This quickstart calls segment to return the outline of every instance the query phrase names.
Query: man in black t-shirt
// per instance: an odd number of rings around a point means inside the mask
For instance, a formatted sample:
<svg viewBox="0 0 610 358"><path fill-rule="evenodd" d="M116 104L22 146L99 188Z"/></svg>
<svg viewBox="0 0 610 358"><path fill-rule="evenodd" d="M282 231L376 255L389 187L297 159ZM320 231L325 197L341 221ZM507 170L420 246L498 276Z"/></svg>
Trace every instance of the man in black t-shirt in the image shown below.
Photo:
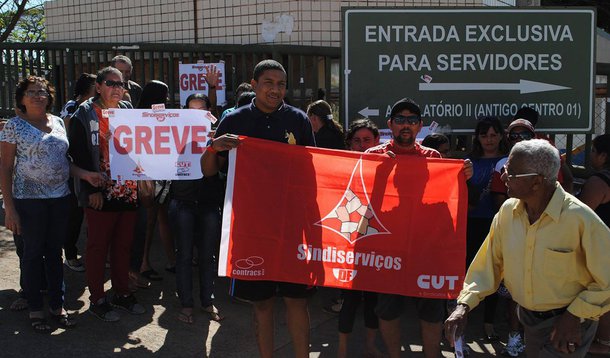
<svg viewBox="0 0 610 358"><path fill-rule="evenodd" d="M227 115L220 123L214 138L207 148L201 159L202 171L206 177L215 175L219 169L225 166L227 160L226 151L236 147L239 143L238 135L242 135L297 145L316 146L310 122L306 114L297 108L285 104L283 100L286 93L286 72L281 64L273 60L264 60L256 65L251 83L257 96L250 105L241 107ZM257 343L261 357L273 357L273 306L276 295L283 296L287 308L286 313L287 324L292 338L296 357L309 357L309 318L306 299L314 292L315 288L299 284L268 281L246 281L236 280L232 294L236 296L253 302Z"/></svg>

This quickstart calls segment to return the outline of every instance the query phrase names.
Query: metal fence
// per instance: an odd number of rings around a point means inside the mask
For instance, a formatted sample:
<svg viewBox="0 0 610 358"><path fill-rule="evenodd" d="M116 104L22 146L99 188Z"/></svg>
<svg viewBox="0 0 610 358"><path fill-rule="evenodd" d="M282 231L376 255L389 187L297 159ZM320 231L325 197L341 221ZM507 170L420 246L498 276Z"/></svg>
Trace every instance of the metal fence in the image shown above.
<svg viewBox="0 0 610 358"><path fill-rule="evenodd" d="M287 96L296 106L305 106L316 95L319 88L324 89L330 98L338 98L338 89L334 90L331 86L331 63L339 61L340 49L329 47L283 46L251 45L247 46L233 45L146 44L127 46L103 43L43 43L29 44L1 43L0 48L0 117L12 116L14 106L14 88L21 79L29 75L44 76L53 84L57 92L54 111L58 113L63 104L72 97L74 83L81 73L94 73L101 68L109 65L112 58L120 54L128 56L133 62L132 80L142 84L154 79L167 83L170 90L170 106L176 108L179 102L178 64L199 62L214 63L225 61L225 81L228 99L233 99L234 90L240 83L251 79L254 65L261 60L271 58L276 59L285 66L288 76L288 87Z"/></svg>
<svg viewBox="0 0 610 358"><path fill-rule="evenodd" d="M167 83L170 90L170 107L177 108L179 101L178 64L183 63L195 63L202 61L208 63L225 62L225 80L228 100L234 100L234 90L242 82L251 80L254 65L260 60L270 58L276 59L285 66L288 76L288 88L287 95L293 104L302 108L315 98L320 87L326 91L328 101L337 104L339 100L338 86L330 79L339 75L336 71L340 57L340 49L331 47L250 45L141 44L129 46L104 43L41 43L31 44L1 43L0 48L0 117L6 118L14 115L14 90L17 83L26 76L32 74L46 77L55 87L57 91L54 112L58 114L62 106L72 95L75 81L82 72L94 73L99 69L110 64L111 59L118 54L129 56L133 63L132 80L142 84L154 79ZM559 148L565 151L566 162L572 166L576 176L585 177L589 174L589 156L592 138L596 135L609 132L610 114L606 109L610 96L607 92L610 64L598 64L594 129L593 134L556 134L551 136ZM452 136L453 149L462 154L468 151L471 141L470 136Z"/></svg>

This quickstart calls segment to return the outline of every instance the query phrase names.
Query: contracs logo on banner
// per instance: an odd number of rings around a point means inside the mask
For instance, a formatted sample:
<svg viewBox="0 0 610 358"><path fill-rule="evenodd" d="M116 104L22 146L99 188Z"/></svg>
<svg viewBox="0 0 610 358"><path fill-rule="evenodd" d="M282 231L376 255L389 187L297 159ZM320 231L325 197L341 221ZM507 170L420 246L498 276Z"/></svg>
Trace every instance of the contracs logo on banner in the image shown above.
<svg viewBox="0 0 610 358"><path fill-rule="evenodd" d="M341 236L353 246L357 241L375 235L384 235L391 234L380 221L370 202L362 174L362 160L360 159L355 165L345 191L335 208L328 213L324 218L315 224L333 232ZM297 248L297 260L316 261L374 268L378 271L383 270L400 270L402 266L401 257L386 256L378 254L374 251L368 252L360 252L353 250L341 250L331 246L321 248L301 243ZM350 282L357 276L357 269L332 268L333 275L339 282Z"/></svg>
<svg viewBox="0 0 610 358"><path fill-rule="evenodd" d="M233 264L232 274L235 275L255 277L265 276L265 269L260 266L264 263L264 259L259 256L251 256L244 259L240 259L236 260Z"/></svg>
<svg viewBox="0 0 610 358"><path fill-rule="evenodd" d="M176 176L190 176L190 172L192 165L193 164L189 161L178 161L175 163L176 171Z"/></svg>

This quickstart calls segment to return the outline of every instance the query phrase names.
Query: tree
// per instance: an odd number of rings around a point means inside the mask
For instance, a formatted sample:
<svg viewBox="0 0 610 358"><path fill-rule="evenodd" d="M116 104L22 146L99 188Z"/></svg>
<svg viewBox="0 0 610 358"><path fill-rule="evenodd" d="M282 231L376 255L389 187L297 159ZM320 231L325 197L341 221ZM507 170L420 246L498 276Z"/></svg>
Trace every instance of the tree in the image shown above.
<svg viewBox="0 0 610 358"><path fill-rule="evenodd" d="M22 15L25 11L27 3L27 0L0 0L0 28L4 29L0 34L0 42L5 42L9 37L9 36L15 28L18 22Z"/></svg>
<svg viewBox="0 0 610 358"><path fill-rule="evenodd" d="M37 42L44 41L46 37L44 22L44 10L42 1L38 0L0 0L0 30L0 42Z"/></svg>

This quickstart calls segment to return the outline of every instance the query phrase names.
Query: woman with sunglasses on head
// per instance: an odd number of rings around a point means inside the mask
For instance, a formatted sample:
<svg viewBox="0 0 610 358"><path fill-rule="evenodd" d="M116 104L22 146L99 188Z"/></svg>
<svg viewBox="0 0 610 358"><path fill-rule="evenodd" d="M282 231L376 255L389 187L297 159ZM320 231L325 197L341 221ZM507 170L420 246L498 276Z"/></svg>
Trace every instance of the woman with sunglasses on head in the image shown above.
<svg viewBox="0 0 610 358"><path fill-rule="evenodd" d="M475 130L472 150L468 156L474 167L474 174L468 181L469 205L467 227L467 267L471 263L489 231L494 216L497 212L490 193L490 186L493 173L497 163L508 154L508 145L501 122L495 117L484 117L478 121ZM487 340L496 342L499 338L494 330L494 320L497 301L497 295L494 294L485 299L484 329Z"/></svg>
<svg viewBox="0 0 610 358"><path fill-rule="evenodd" d="M591 165L596 171L585 183L578 198L593 209L606 225L610 228L610 134L604 134L598 136L593 139L591 151ZM590 347L589 354L610 355L610 313L606 313L600 318L595 340Z"/></svg>
<svg viewBox="0 0 610 358"><path fill-rule="evenodd" d="M86 250L86 261L87 267L86 276L90 294L90 305L89 312L103 321L117 321L120 317L113 307L119 308L133 314L141 314L146 311L129 291L129 273L130 251L134 235L138 195L136 182L131 180L117 181L108 179L103 187L95 188L80 180L76 184L79 205L85 208L88 230L88 238ZM108 109L117 108L128 109L132 108L131 104L122 100L125 91L121 71L112 67L106 67L97 72L96 85L96 95L81 104L73 116L69 132L70 144L69 152L75 163L85 169L102 173L106 178L110 178L109 146L110 136ZM104 273L106 258L110 251L111 277L114 296L108 302L104 290Z"/></svg>
<svg viewBox="0 0 610 358"><path fill-rule="evenodd" d="M333 149L345 149L343 128L337 122L333 120L332 109L330 105L325 100L318 100L308 105L306 112L311 123L314 134L317 147Z"/></svg>
<svg viewBox="0 0 610 358"><path fill-rule="evenodd" d="M62 119L48 113L52 107L55 90L43 77L30 76L20 82L17 87L15 97L17 116L9 120L0 134L0 149L2 153L0 161L0 186L2 190L5 210L5 227L13 232L17 242L22 243L20 262L25 296L30 310L30 319L33 329L39 333L48 333L51 329L46 320L43 310L44 304L41 291L45 282L48 292L50 317L62 328L71 328L76 324L63 307L65 290L61 255L68 224L68 213L70 207L68 180L70 174L77 176L92 186L97 185L104 179L95 173L84 171L70 163L67 156L68 142L65 128Z"/></svg>

